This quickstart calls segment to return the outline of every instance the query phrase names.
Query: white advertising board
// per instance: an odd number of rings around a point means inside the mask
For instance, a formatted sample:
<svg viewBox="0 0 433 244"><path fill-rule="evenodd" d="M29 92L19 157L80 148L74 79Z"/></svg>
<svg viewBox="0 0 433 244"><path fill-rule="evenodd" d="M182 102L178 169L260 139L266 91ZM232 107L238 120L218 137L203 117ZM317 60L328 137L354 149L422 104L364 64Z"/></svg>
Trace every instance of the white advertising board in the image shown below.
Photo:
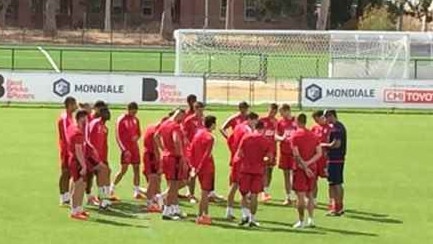
<svg viewBox="0 0 433 244"><path fill-rule="evenodd" d="M313 79L307 78L301 80L301 103L304 107L327 108L392 108L415 109L433 109L433 80L387 80L365 79Z"/></svg>
<svg viewBox="0 0 433 244"><path fill-rule="evenodd" d="M203 101L204 97L204 83L203 78L197 77L177 77L173 76L113 74L94 73L90 74L78 73L59 73L37 72L22 72L0 71L0 101L7 102L27 102L31 103L52 102L58 103L63 101L66 96L73 96L82 102L92 102L96 100L101 99L110 103L122 104L134 101L141 104L184 104L189 94L195 94L199 100Z"/></svg>

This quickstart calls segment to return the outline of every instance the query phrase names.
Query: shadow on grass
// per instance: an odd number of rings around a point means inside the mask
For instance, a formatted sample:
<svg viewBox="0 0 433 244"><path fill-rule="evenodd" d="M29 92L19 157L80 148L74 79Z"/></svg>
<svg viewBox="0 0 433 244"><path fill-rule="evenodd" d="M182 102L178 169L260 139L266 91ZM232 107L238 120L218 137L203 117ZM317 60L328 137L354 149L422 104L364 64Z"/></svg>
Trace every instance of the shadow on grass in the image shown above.
<svg viewBox="0 0 433 244"><path fill-rule="evenodd" d="M379 213L375 213L363 211L358 210L354 209L348 209L344 211L347 213L348 213L360 215L366 215L372 217L381 218L385 218L389 216L388 214ZM328 204L319 202L317 207L315 208L319 209L328 211Z"/></svg>
<svg viewBox="0 0 433 244"><path fill-rule="evenodd" d="M89 220L89 222L93 222L99 224L103 224L112 225L118 227L122 227L139 228L148 228L147 226L139 225L135 225L124 223L114 221L110 220L97 218L98 219L93 219Z"/></svg>
<svg viewBox="0 0 433 244"><path fill-rule="evenodd" d="M359 236L363 236L378 237L378 235L374 233L362 232L357 231L353 231L338 229L329 228L325 227L318 226L314 229L328 233L335 233L344 235Z"/></svg>
<svg viewBox="0 0 433 244"><path fill-rule="evenodd" d="M403 221L397 219L389 218L376 218L364 216L348 214L344 215L348 218L359 220L369 221L374 222L390 224L403 224Z"/></svg>

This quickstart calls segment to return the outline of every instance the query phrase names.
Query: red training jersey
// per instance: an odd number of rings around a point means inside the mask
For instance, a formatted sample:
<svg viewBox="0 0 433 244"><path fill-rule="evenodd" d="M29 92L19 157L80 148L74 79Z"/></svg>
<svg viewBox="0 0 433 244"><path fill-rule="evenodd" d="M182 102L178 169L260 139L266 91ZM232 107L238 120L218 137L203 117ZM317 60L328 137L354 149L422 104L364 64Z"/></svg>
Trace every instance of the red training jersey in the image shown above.
<svg viewBox="0 0 433 244"><path fill-rule="evenodd" d="M192 114L184 119L183 124L183 130L188 142L191 142L194 136L197 132L199 129L204 127L204 122L202 117L198 117L196 114Z"/></svg>
<svg viewBox="0 0 433 244"><path fill-rule="evenodd" d="M240 113L236 113L238 114L233 115L227 119L227 120L224 124L223 130L224 129L230 128L233 132L237 125L238 125L246 121L246 116L245 116Z"/></svg>
<svg viewBox="0 0 433 244"><path fill-rule="evenodd" d="M143 143L145 152L151 152L151 153L155 152L154 136L156 132L157 128L158 125L149 125L145 130L143 139Z"/></svg>
<svg viewBox="0 0 433 244"><path fill-rule="evenodd" d="M229 148L231 152L231 158L230 165L232 165L238 160L235 160L235 155L239 147L240 143L244 136L250 133L252 133L252 130L247 121L246 121L236 126L236 127L231 135L229 136L228 141Z"/></svg>
<svg viewBox="0 0 433 244"><path fill-rule="evenodd" d="M66 134L69 126L73 124L73 118L72 114L69 114L65 112L63 113L62 113L57 121L58 135L59 136L58 140L60 152L62 156L66 156L67 155L68 147L68 142Z"/></svg>
<svg viewBox="0 0 433 244"><path fill-rule="evenodd" d="M305 161L309 160L313 157L316 152L316 147L321 144L320 143L316 135L307 129L305 128L299 128L292 136L291 140L292 144L293 147L297 147L301 158ZM314 167L316 163L314 163L309 167Z"/></svg>
<svg viewBox="0 0 433 244"><path fill-rule="evenodd" d="M89 144L90 148L91 148L96 151L97 155L96 161L108 162L108 129L104 122L101 118L96 118L91 121L88 125L88 129L86 143Z"/></svg>
<svg viewBox="0 0 433 244"><path fill-rule="evenodd" d="M272 153L275 153L276 151L276 145L275 136L278 122L276 118L267 116L260 119L260 120L264 125L264 131L265 129L264 135L268 140L271 146Z"/></svg>
<svg viewBox="0 0 433 244"><path fill-rule="evenodd" d="M141 132L139 120L136 116L131 116L127 114L123 114L117 119L116 126L116 140L121 151L125 151L130 149L133 148L137 148L138 146L138 142L132 139L135 138L133 137L140 138L141 136Z"/></svg>
<svg viewBox="0 0 433 244"><path fill-rule="evenodd" d="M240 144L239 150L241 153L240 168L240 172L243 173L254 174L258 174L262 175L264 172L265 165L264 161L264 157L272 153L271 145L269 143L268 139L262 134L258 132L254 132L245 136Z"/></svg>
<svg viewBox="0 0 433 244"><path fill-rule="evenodd" d="M280 150L281 154L289 155L293 155L291 145L290 138L293 132L295 132L297 128L294 118L291 119L283 118L278 121L277 128L277 132L279 136L285 136L286 138L284 141L280 142Z"/></svg>
<svg viewBox="0 0 433 244"><path fill-rule="evenodd" d="M318 138L321 143L328 143L329 141L329 137L331 132L331 128L329 124L319 125L321 124L316 124L311 128L311 132L315 134Z"/></svg>
<svg viewBox="0 0 433 244"><path fill-rule="evenodd" d="M174 135L177 134L180 139L181 143L183 142L182 137L183 139L183 133L182 133L180 124L172 120L165 120L160 126L155 133L159 134L162 140L163 146L163 156L180 156L176 151L176 149L174 139ZM181 146L181 150L183 150L183 145L179 145Z"/></svg>
<svg viewBox="0 0 433 244"><path fill-rule="evenodd" d="M214 142L214 138L211 132L204 128L198 131L193 138L191 143L190 152L190 163L196 168L198 172L207 174L212 173L215 171L214 161L212 153Z"/></svg>
<svg viewBox="0 0 433 244"><path fill-rule="evenodd" d="M76 125L74 124L70 126L69 125L66 135L68 141L68 145L67 150L68 148L68 157L70 162L76 160L77 160L76 154L76 150L75 150L77 145L82 147L83 152L85 155L85 144L84 146L85 140L84 135L84 131Z"/></svg>

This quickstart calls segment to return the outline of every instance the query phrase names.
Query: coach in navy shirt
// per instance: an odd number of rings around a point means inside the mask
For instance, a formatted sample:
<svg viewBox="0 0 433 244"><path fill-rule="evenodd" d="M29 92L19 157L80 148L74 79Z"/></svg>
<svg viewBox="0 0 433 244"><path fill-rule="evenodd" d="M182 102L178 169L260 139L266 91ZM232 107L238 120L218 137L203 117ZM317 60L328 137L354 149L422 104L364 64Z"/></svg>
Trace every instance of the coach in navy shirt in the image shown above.
<svg viewBox="0 0 433 244"><path fill-rule="evenodd" d="M324 114L327 120L331 127L331 131L329 141L329 143L322 145L324 147L328 149L328 171L329 193L330 198L329 215L334 216L339 216L344 214L343 201L344 196L343 181L343 174L346 151L347 143L347 139L346 128L338 119L336 110L329 110Z"/></svg>

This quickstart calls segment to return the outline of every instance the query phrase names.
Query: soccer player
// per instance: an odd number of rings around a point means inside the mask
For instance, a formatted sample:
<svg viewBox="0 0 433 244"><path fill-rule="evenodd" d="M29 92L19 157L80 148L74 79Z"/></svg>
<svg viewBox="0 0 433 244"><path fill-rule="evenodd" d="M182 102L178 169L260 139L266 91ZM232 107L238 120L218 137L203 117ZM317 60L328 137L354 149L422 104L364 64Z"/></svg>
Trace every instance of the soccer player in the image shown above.
<svg viewBox="0 0 433 244"><path fill-rule="evenodd" d="M331 126L330 139L329 137L330 143L326 143L322 145L328 150L328 172L329 192L330 204L329 208L330 210L328 214L332 216L341 216L344 212L344 208L343 201L344 197L343 178L343 174L346 151L347 143L347 139L346 128L338 119L336 110L328 110L325 114L326 119Z"/></svg>
<svg viewBox="0 0 433 244"><path fill-rule="evenodd" d="M65 206L69 205L70 199L69 188L69 184L70 174L68 166L68 145L66 135L68 127L74 122L73 114L77 107L77 100L73 97L65 97L64 104L65 110L57 121L58 136L59 149L61 164L61 172L59 180L60 202L61 205Z"/></svg>
<svg viewBox="0 0 433 244"><path fill-rule="evenodd" d="M230 187L227 199L227 203L226 218L232 220L235 218L233 212L234 200L236 192L239 187L239 160L236 156L240 143L245 135L252 133L258 121L259 117L256 113L250 112L247 117L246 121L238 125L228 139L229 148L231 153L230 166L230 175L229 179L230 183Z"/></svg>
<svg viewBox="0 0 433 244"><path fill-rule="evenodd" d="M154 137L158 150L160 150L160 161L159 172L162 170L167 181L168 189L165 206L164 207L162 217L163 220L177 220L185 215L181 211L178 204L178 193L179 187L188 171L188 167L186 158L184 154L183 135L180 124L185 116L185 111L181 109L177 109L172 117L163 122L157 130Z"/></svg>
<svg viewBox="0 0 433 244"><path fill-rule="evenodd" d="M196 102L194 105L194 114L188 116L184 119L182 128L187 140L184 145L187 146L187 151L189 150L188 145L191 143L194 136L197 132L200 129L204 127L204 123L203 119L204 115L204 104L201 102ZM196 203L196 199L194 195L195 191L195 187L196 177L190 177L187 184L188 186L188 192L187 196L189 199L191 203ZM190 161L190 167L194 167L193 166Z"/></svg>
<svg viewBox="0 0 433 244"><path fill-rule="evenodd" d="M132 165L134 177L133 178L134 192L133 197L136 199L144 199L140 191L140 155L138 142L141 136L140 122L136 115L138 111L138 104L134 102L130 102L127 107L127 112L119 117L116 124L116 139L119 147L121 151L121 170L116 174L114 182L110 185L110 193L113 197L114 193L115 187L121 180L127 171L129 165Z"/></svg>
<svg viewBox="0 0 433 244"><path fill-rule="evenodd" d="M209 193L214 190L215 167L212 152L215 141L212 132L216 127L216 116L205 116L205 128L199 130L192 139L190 151L190 160L193 167L191 171L191 178L198 176L201 188L201 197L199 205L199 212L195 223L199 224L210 225L212 221L209 215L209 211L208 207L209 203Z"/></svg>
<svg viewBox="0 0 433 244"><path fill-rule="evenodd" d="M322 155L322 149L318 139L315 134L308 130L306 126L307 119L305 114L299 114L297 120L298 128L291 138L293 154L297 164L293 177L293 189L297 195L297 208L299 216L299 220L293 227L295 228L314 227L314 223L313 219L314 215L314 198L313 193L317 179L317 161ZM305 209L307 208L309 217L306 223L304 222L305 216ZM308 198L307 202L304 201Z"/></svg>
<svg viewBox="0 0 433 244"><path fill-rule="evenodd" d="M87 220L89 215L88 213L83 210L82 204L84 196L85 187L86 183L85 179L87 174L87 166L85 158L84 131L85 123L86 123L88 114L85 110L79 110L75 116L75 123L68 127L66 135L68 143L68 166L72 180L73 180L72 187L72 196L71 213L70 217L75 219L82 220Z"/></svg>
<svg viewBox="0 0 433 244"><path fill-rule="evenodd" d="M319 140L320 143L324 144L329 143L329 138L331 130L330 126L329 125L326 120L325 116L324 111L320 110L313 112L312 118L313 118L315 122L315 124L311 129L311 131L316 135ZM327 178L328 174L327 173L327 160L326 149L322 147L322 156L317 162L317 175L322 178ZM317 183L314 191L315 205L317 202L318 188Z"/></svg>
<svg viewBox="0 0 433 244"><path fill-rule="evenodd" d="M252 133L245 135L240 144L237 154L239 161L240 174L239 181L239 188L242 196L242 200L241 204L242 208L242 220L240 224L241 225L249 224L250 227L258 227L259 223L255 219L255 215L257 211L257 198L259 193L263 191L263 184L264 182L263 177L265 169L265 161L272 160L273 155L272 146L269 141L265 136L264 124L259 121L256 126L256 130Z"/></svg>
<svg viewBox="0 0 433 244"><path fill-rule="evenodd" d="M279 167L283 172L286 195L286 199L282 204L286 206L292 205L291 195L292 181L292 171L295 167L295 163L291 146L290 139L291 134L296 130L296 123L294 118L292 117L290 105L286 104L283 104L280 109L280 114L282 118L278 121L277 128L277 133L275 139L280 142L280 152Z"/></svg>
<svg viewBox="0 0 433 244"><path fill-rule="evenodd" d="M79 103L78 106L79 104L79 109L84 110L88 113L88 122L92 119L91 112L92 114L92 109L89 103Z"/></svg>
<svg viewBox="0 0 433 244"><path fill-rule="evenodd" d="M272 177L273 169L276 163L275 158L276 160L276 146L275 137L277 126L278 120L277 122L276 116L278 112L278 105L274 103L269 105L268 114L266 117L262 117L259 121L264 124L264 129L265 137L267 138L272 150L273 154L272 160L268 162L265 168L264 181L264 190L262 196L262 201L267 202L272 198L269 192L269 188L271 183Z"/></svg>
<svg viewBox="0 0 433 244"><path fill-rule="evenodd" d="M183 118L187 118L189 116L194 114L195 110L194 105L197 101L197 96L193 94L191 94L187 96L187 101L188 109L185 114L185 117Z"/></svg>
<svg viewBox="0 0 433 244"><path fill-rule="evenodd" d="M88 131L86 143L92 151L89 155L90 155L87 160L89 164L89 173L96 174L99 193L99 198L97 202L101 208L105 208L111 205L111 202L108 200L110 184L110 170L108 162L108 129L105 123L110 120L111 114L108 108L104 107L98 111L99 117L92 120L88 125Z"/></svg>
<svg viewBox="0 0 433 244"><path fill-rule="evenodd" d="M97 100L93 105L93 110L91 114L91 119L93 119L99 117L99 113L100 109L108 107L108 106L105 102L101 100Z"/></svg>
<svg viewBox="0 0 433 244"><path fill-rule="evenodd" d="M247 120L247 116L249 111L249 104L244 101L238 104L238 106L239 112L233 115L226 120L220 129L221 135L228 140L229 134L227 131L230 127L232 133L233 132L236 126Z"/></svg>

